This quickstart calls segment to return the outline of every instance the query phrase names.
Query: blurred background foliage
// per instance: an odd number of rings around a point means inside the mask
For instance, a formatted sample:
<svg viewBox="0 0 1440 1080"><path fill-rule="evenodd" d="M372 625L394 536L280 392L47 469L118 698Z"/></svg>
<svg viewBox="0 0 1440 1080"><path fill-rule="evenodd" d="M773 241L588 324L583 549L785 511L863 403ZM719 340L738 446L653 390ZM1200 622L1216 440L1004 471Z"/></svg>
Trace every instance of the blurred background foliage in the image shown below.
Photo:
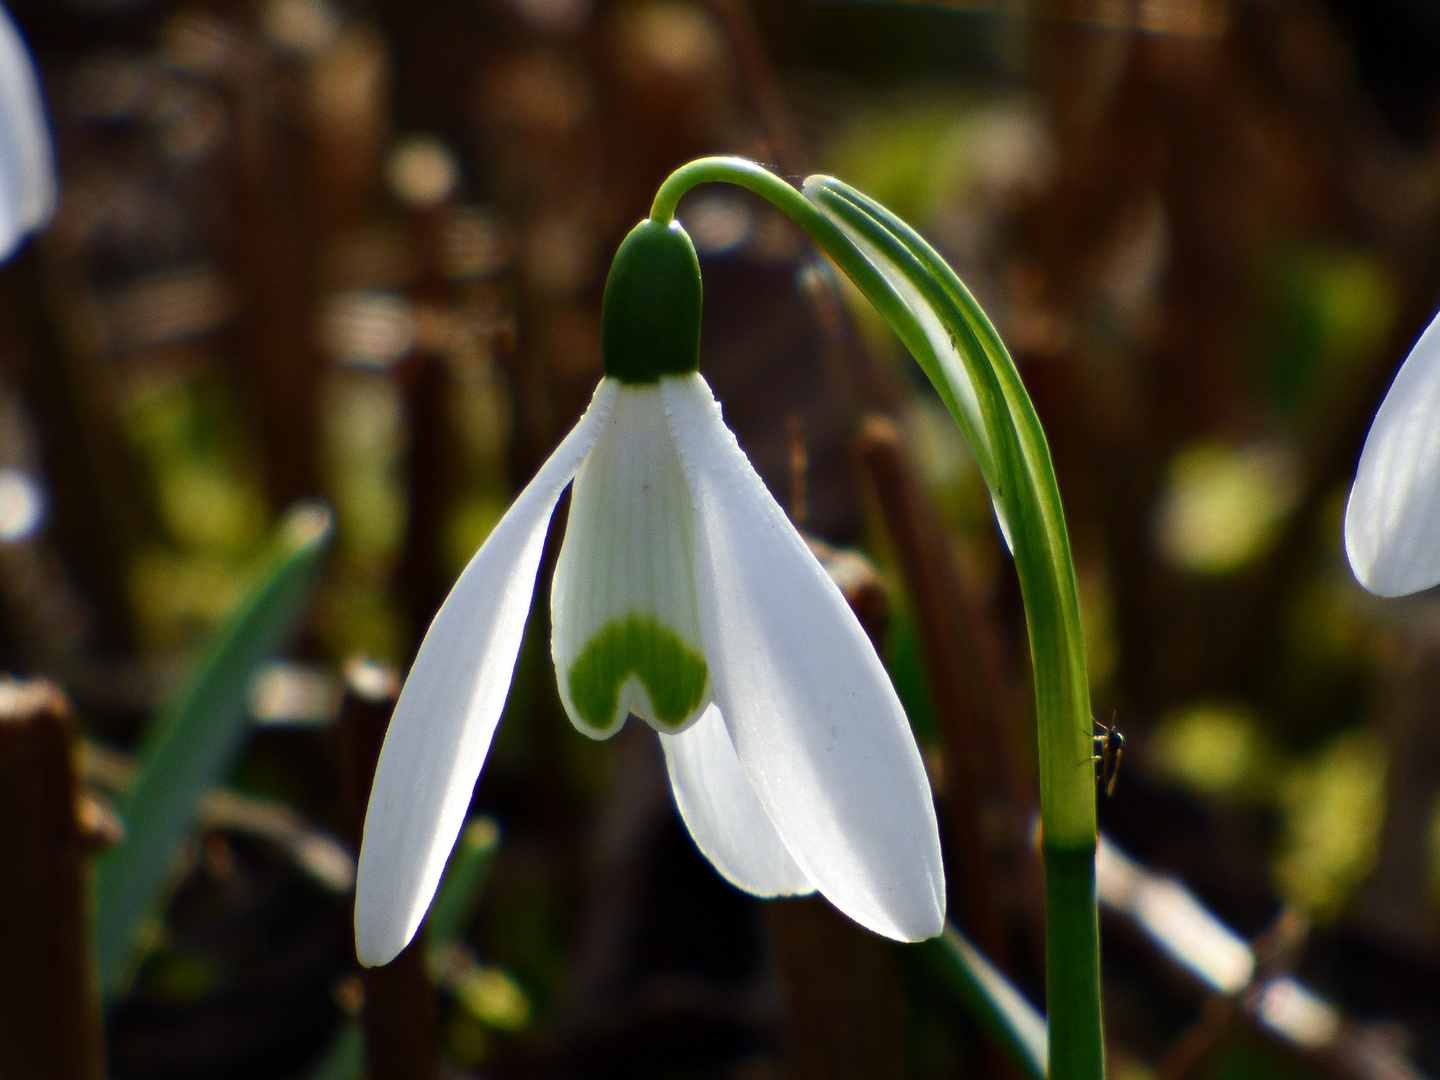
<svg viewBox="0 0 1440 1080"><path fill-rule="evenodd" d="M1276 972L1299 974L1344 1024L1312 1043L1245 1027L1215 994L1184 986L1132 935L1106 921L1111 1071L1123 1079L1440 1074L1440 610L1434 595L1380 603L1352 582L1339 541L1344 497L1374 404L1440 297L1440 9L1425 0L1031 0L938 4L781 0L17 0L12 9L37 54L59 149L62 201L56 223L0 273L0 665L63 684L81 715L91 785L123 801L124 776L147 721L259 579L282 511L304 497L333 507L335 533L312 612L288 654L250 681L240 756L172 875L173 896L136 979L106 1012L115 1077L358 1075L358 985L350 957L342 774L335 733L356 656L402 670L449 583L586 401L600 373L598 311L608 258L668 170L701 153L745 153L798 178L820 168L859 186L917 226L953 263L1010 342L1050 436L1076 548L1096 709L1127 732L1123 774L1103 825L1139 862L1183 881ZM1004 1067L926 976L854 942L806 953L804 920L733 892L696 855L672 812L654 744L634 729L603 745L573 735L555 698L542 587L505 717L474 802L501 830L446 961L431 960L445 1067L496 1076L813 1076L805 1044L833 1039L813 1012L817 980L881 987L820 1016L859 1010L857 1075L886 1076L873 1048L893 1036L908 1076L1000 1075ZM1021 606L981 477L954 427L888 330L772 210L732 190L700 190L681 207L707 275L703 367L757 468L815 537L868 555L885 616L884 650L946 805L960 801L967 741L988 768L976 794L980 855L947 846L952 898L991 878L1006 971L1040 1002L1029 836L1033 783ZM964 622L965 680L978 727L957 743L904 542L854 439L871 412L897 423Z"/></svg>

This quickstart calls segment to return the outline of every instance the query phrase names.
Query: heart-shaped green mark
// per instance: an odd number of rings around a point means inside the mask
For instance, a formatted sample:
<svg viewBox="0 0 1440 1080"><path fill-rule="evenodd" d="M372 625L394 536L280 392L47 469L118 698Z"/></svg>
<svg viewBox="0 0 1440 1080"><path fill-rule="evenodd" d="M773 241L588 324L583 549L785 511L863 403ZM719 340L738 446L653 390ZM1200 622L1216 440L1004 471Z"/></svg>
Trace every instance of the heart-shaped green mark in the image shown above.
<svg viewBox="0 0 1440 1080"><path fill-rule="evenodd" d="M590 640L570 668L568 679L572 701L581 718L601 731L613 727L621 687L632 674L638 678L648 694L656 715L646 718L671 728L680 726L701 702L709 674L704 657L652 616L634 613L609 622Z"/></svg>

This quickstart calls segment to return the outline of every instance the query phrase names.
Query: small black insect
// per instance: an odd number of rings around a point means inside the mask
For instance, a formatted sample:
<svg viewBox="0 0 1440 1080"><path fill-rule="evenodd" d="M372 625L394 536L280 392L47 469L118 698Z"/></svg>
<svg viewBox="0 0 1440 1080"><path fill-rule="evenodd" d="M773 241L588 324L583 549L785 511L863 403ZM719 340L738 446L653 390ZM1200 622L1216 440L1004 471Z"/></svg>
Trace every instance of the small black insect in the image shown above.
<svg viewBox="0 0 1440 1080"><path fill-rule="evenodd" d="M1096 752L1093 756L1093 760L1098 763L1097 778L1104 788L1107 798L1112 796L1118 779L1125 741L1125 737L1115 724L1113 715L1112 721L1108 726L1102 721L1094 721L1099 733L1093 736Z"/></svg>

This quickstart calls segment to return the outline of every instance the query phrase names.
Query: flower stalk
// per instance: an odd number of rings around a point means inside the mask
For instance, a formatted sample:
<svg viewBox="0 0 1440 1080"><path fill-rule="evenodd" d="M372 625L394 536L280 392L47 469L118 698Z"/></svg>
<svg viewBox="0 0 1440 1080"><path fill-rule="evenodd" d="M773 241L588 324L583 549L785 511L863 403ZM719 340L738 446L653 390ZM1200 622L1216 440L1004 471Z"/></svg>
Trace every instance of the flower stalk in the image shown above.
<svg viewBox="0 0 1440 1080"><path fill-rule="evenodd" d="M669 224L684 193L701 182L733 182L765 198L799 224L865 295L919 362L970 445L989 488L1020 579L1031 649L1038 728L1043 849L1047 900L1047 986L1051 1076L1061 1080L1099 1080L1104 1076L1094 862L1096 830L1091 713L1075 572L1059 492L1044 432L1013 362L994 327L953 271L917 233L879 204L832 177L809 177L802 192L755 163L736 158L704 158L679 168L659 189L650 213L653 223Z"/></svg>

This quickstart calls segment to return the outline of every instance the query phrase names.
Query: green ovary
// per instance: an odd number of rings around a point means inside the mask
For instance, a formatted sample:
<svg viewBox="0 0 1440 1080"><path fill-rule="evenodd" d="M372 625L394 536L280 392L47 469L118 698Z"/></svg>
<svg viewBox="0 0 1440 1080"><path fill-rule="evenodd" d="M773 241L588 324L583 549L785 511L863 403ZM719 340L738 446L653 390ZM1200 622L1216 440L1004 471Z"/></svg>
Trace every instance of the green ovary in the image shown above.
<svg viewBox="0 0 1440 1080"><path fill-rule="evenodd" d="M620 691L626 680L634 674L644 686L656 715L645 718L672 728L679 727L701 703L709 674L704 657L652 616L633 614L609 622L590 640L569 670L568 682L573 705L583 719L598 730L613 726Z"/></svg>

